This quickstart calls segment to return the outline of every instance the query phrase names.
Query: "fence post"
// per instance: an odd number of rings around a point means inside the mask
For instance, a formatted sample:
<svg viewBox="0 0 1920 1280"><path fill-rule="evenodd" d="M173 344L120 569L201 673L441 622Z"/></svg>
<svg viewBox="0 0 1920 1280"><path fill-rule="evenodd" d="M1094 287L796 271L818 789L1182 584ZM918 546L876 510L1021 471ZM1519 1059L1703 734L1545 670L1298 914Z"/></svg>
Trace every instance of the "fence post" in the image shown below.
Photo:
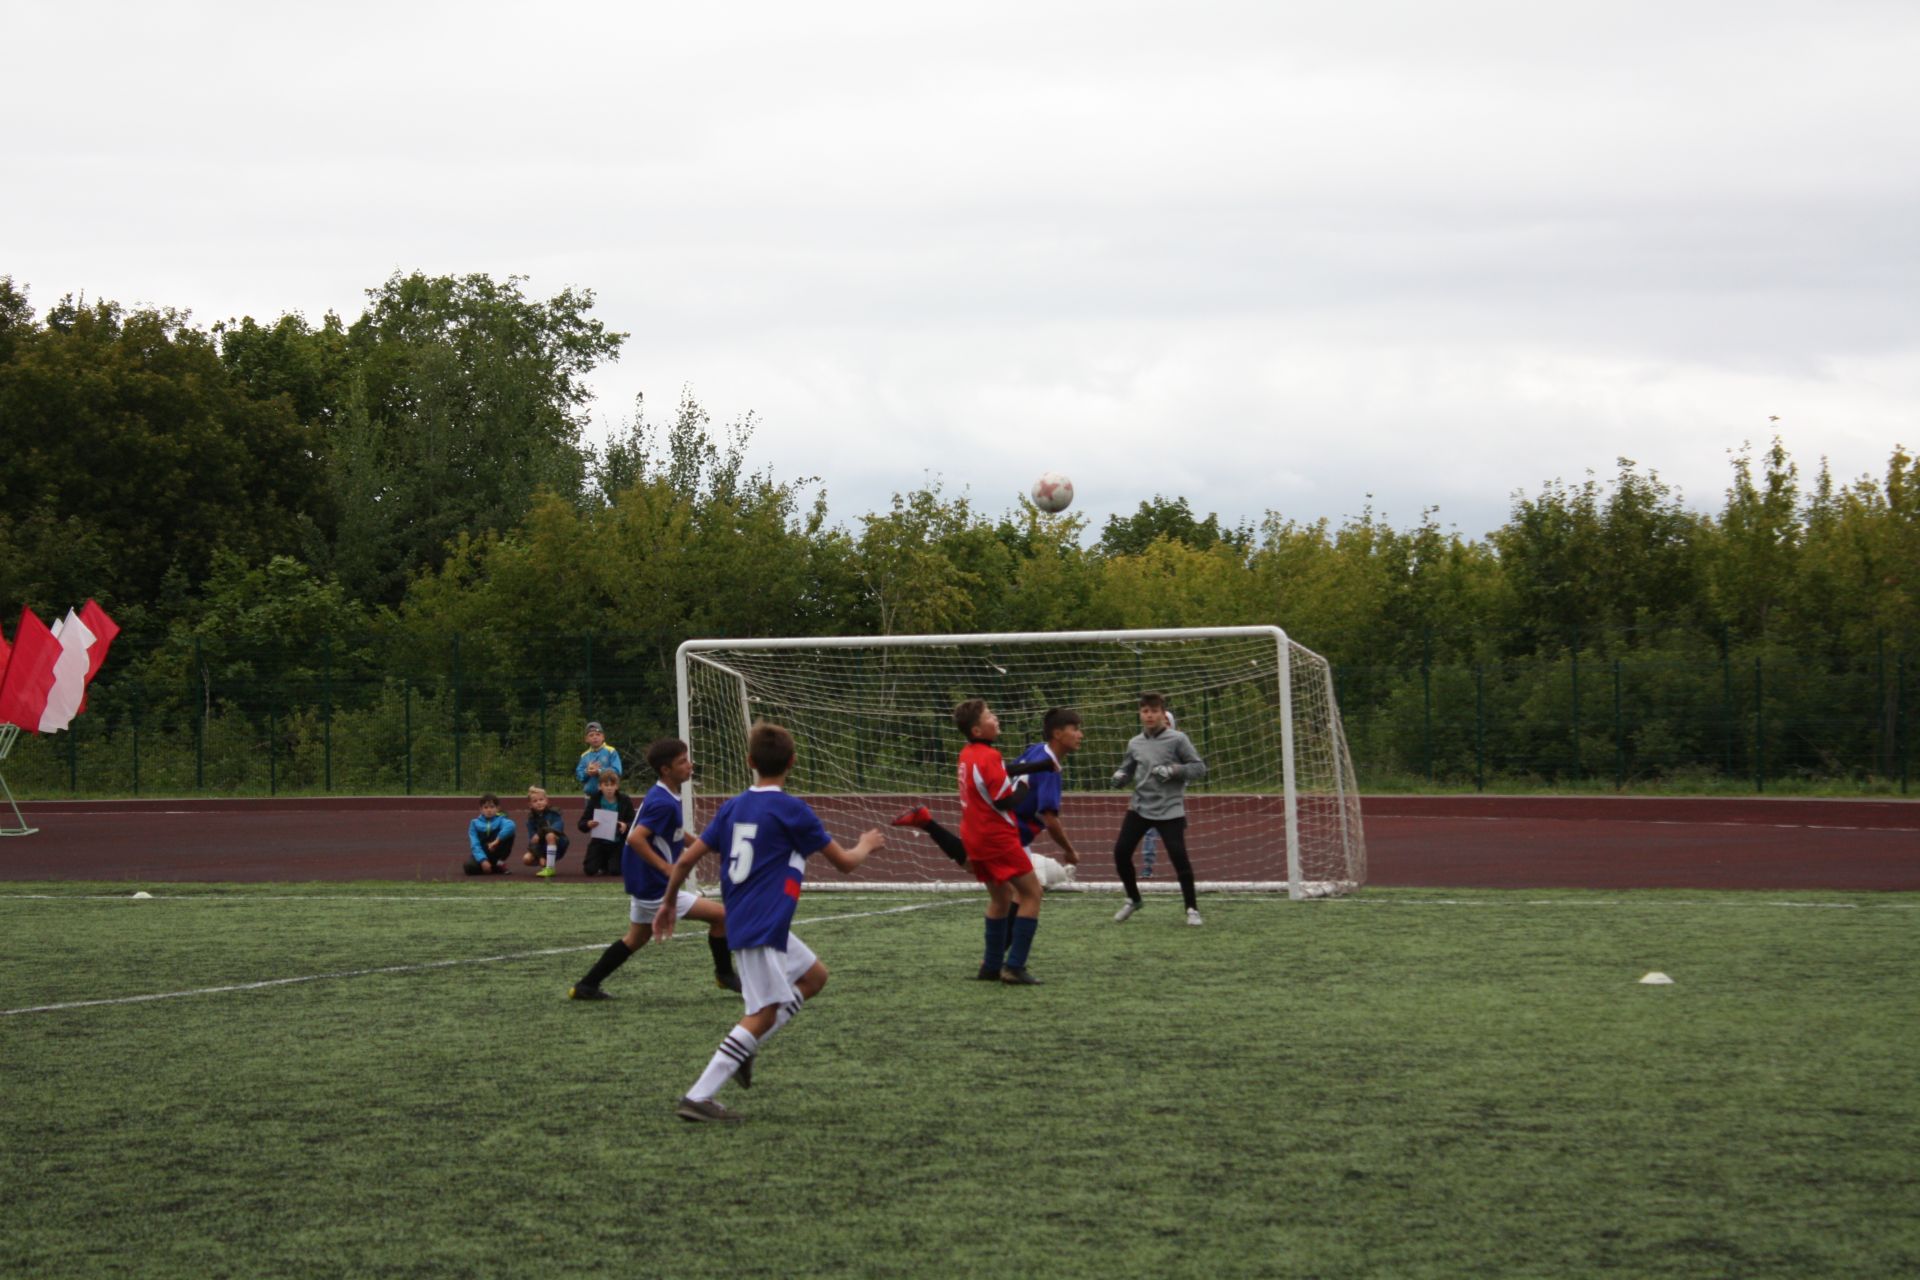
<svg viewBox="0 0 1920 1280"><path fill-rule="evenodd" d="M1723 769L1724 774L1730 778L1734 770L1734 724L1729 639L1727 626L1723 623L1720 627L1720 644L1723 693L1723 742L1725 759Z"/></svg>
<svg viewBox="0 0 1920 1280"><path fill-rule="evenodd" d="M323 791L331 793L331 735L333 708L332 667L332 640L330 633L323 636Z"/></svg>
<svg viewBox="0 0 1920 1280"><path fill-rule="evenodd" d="M1484 758L1484 668L1482 664L1475 664L1474 670L1475 682L1475 740L1476 760L1475 769L1476 791L1484 791L1485 783Z"/></svg>
<svg viewBox="0 0 1920 1280"><path fill-rule="evenodd" d="M1571 629L1571 709L1570 722L1573 782L1579 783L1582 777L1580 742L1579 644L1579 630L1577 626Z"/></svg>
<svg viewBox="0 0 1920 1280"><path fill-rule="evenodd" d="M1422 678L1423 682L1423 749L1424 771L1430 787L1434 781L1432 730L1431 649L1432 627L1426 627L1423 634Z"/></svg>
<svg viewBox="0 0 1920 1280"><path fill-rule="evenodd" d="M539 686L539 773L542 789L548 786L548 740L547 711L548 695L543 683Z"/></svg>
<svg viewBox="0 0 1920 1280"><path fill-rule="evenodd" d="M269 705L269 733L268 740L269 772L269 797L277 795L277 776L276 749L277 729L275 711L272 701Z"/></svg>
<svg viewBox="0 0 1920 1280"><path fill-rule="evenodd" d="M1622 704L1622 660L1616 657L1613 664L1614 730L1616 749L1616 764L1615 773L1616 791L1624 790L1625 770L1625 755Z"/></svg>
<svg viewBox="0 0 1920 1280"><path fill-rule="evenodd" d="M77 729L72 726L78 723L77 717L68 727L68 740L69 790L71 794L77 794Z"/></svg>
<svg viewBox="0 0 1920 1280"><path fill-rule="evenodd" d="M463 786L462 761L463 727L461 708L460 632L455 631L452 636L452 697L454 780L455 790L459 791Z"/></svg>
<svg viewBox="0 0 1920 1280"><path fill-rule="evenodd" d="M413 792L411 715L411 677L403 677L403 724L405 771L405 794L411 796Z"/></svg>
<svg viewBox="0 0 1920 1280"><path fill-rule="evenodd" d="M585 706L585 718L590 721L596 718L593 669L593 636L591 632L584 634L584 646L585 668L584 678Z"/></svg>
<svg viewBox="0 0 1920 1280"><path fill-rule="evenodd" d="M193 661L196 678L200 681L200 686L195 692L196 711L194 716L195 736L195 790L204 790L204 737L208 707L200 637L195 636L193 650Z"/></svg>
<svg viewBox="0 0 1920 1280"><path fill-rule="evenodd" d="M1755 730L1755 780L1757 793L1764 791L1764 769L1765 765L1764 734L1765 730L1763 692L1762 659L1756 655L1754 664Z"/></svg>
<svg viewBox="0 0 1920 1280"><path fill-rule="evenodd" d="M1905 653L1900 653L1896 659L1896 702L1895 725L1896 747L1899 758L1900 791L1904 796L1908 791L1908 716L1905 695Z"/></svg>
<svg viewBox="0 0 1920 1280"><path fill-rule="evenodd" d="M132 733L132 787L135 798L140 795L140 743L141 715L143 699L143 682L137 678L133 683Z"/></svg>
<svg viewBox="0 0 1920 1280"><path fill-rule="evenodd" d="M1890 730L1891 715L1887 699L1886 667L1884 648L1884 633L1876 631L1876 694L1874 718L1879 748L1873 773L1883 776L1891 771L1893 756L1893 736Z"/></svg>

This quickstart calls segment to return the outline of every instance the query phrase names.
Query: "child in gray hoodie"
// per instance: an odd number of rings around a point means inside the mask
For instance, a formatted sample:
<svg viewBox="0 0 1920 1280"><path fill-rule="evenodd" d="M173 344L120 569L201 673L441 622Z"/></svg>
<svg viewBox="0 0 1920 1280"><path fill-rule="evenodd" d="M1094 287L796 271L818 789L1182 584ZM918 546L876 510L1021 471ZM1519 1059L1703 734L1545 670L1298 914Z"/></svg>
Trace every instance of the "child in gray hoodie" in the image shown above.
<svg viewBox="0 0 1920 1280"><path fill-rule="evenodd" d="M1135 850L1148 830L1155 830L1174 865L1185 904L1187 924L1200 926L1194 879L1185 844L1186 823L1184 793L1187 783L1205 778L1206 766L1187 736L1172 726L1164 695L1151 693L1141 696L1138 711L1143 731L1131 739L1112 781L1116 787L1132 782L1134 793L1113 848L1116 869L1129 899L1114 916L1116 923L1125 921L1142 906L1133 860Z"/></svg>

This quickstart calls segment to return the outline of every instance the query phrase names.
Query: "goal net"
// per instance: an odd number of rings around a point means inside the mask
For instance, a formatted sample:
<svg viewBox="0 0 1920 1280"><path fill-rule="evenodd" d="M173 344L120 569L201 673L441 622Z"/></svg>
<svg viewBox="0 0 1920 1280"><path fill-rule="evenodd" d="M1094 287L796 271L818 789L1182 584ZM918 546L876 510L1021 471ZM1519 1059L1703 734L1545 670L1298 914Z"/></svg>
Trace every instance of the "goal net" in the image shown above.
<svg viewBox="0 0 1920 1280"><path fill-rule="evenodd" d="M971 696L985 698L1003 725L999 746L1010 761L1040 738L1043 713L1055 706L1073 707L1082 716L1086 740L1063 769L1062 825L1082 859L1074 881L1081 887L1118 887L1111 852L1131 791L1108 785L1130 738L1139 731L1138 696L1158 691L1208 767L1205 779L1187 786L1188 850L1201 887L1283 889L1300 898L1350 891L1365 881L1365 854L1357 792L1327 662L1271 626L1183 630L687 641L677 655L681 730L696 766L685 800L691 832L706 823L719 802L751 785L745 737L753 721L768 720L792 730L800 751L788 788L807 799L842 844L918 804L957 832L959 817L956 758L964 742L950 718L954 706ZM977 887L921 833L899 827L848 887ZM1142 889L1177 888L1171 863L1162 855ZM1062 851L1043 835L1033 850L1058 858Z"/></svg>

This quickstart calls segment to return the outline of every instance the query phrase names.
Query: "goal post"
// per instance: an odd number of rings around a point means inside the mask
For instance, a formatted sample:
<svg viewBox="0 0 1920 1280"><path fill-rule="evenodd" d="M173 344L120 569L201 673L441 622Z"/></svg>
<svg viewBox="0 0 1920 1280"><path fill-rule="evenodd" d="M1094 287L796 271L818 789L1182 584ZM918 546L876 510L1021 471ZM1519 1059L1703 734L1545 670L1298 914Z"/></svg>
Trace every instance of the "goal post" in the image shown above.
<svg viewBox="0 0 1920 1280"><path fill-rule="evenodd" d="M1086 742L1064 767L1061 822L1080 855L1078 888L1118 888L1111 851L1131 790L1108 785L1129 739L1139 731L1138 696L1158 691L1207 764L1207 776L1187 786L1188 848L1201 888L1285 890L1298 899L1348 892L1365 882L1365 852L1358 797L1327 661L1274 627L1236 627L1069 632L689 640L675 654L680 734L690 745L696 773L682 795L692 831L705 823L719 802L751 785L745 736L756 719L780 723L795 733L799 754L789 786L807 799L843 843L919 803L957 829L955 763L962 741L950 718L955 705L968 697L984 697L1000 716L1002 751L1010 760L1041 736L1040 719L1051 706L1070 706L1082 716ZM887 847L847 887L976 888L924 835L891 828ZM1163 861L1140 887L1175 889L1172 867ZM1033 849L1056 856L1061 852L1042 836Z"/></svg>

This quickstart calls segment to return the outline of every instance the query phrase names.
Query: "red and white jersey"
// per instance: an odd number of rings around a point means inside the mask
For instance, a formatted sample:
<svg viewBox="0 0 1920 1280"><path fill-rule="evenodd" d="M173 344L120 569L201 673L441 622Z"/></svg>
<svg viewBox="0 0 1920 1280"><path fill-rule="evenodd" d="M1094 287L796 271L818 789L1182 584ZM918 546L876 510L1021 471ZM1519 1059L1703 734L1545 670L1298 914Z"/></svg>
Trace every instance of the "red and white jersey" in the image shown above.
<svg viewBox="0 0 1920 1280"><path fill-rule="evenodd" d="M996 808L994 802L1005 798L1014 788L1014 781L1008 776L1001 753L989 743L970 741L959 756L958 779L962 812L960 836L971 852L976 842L997 839L1003 830L1018 842L1017 819L1011 811Z"/></svg>

